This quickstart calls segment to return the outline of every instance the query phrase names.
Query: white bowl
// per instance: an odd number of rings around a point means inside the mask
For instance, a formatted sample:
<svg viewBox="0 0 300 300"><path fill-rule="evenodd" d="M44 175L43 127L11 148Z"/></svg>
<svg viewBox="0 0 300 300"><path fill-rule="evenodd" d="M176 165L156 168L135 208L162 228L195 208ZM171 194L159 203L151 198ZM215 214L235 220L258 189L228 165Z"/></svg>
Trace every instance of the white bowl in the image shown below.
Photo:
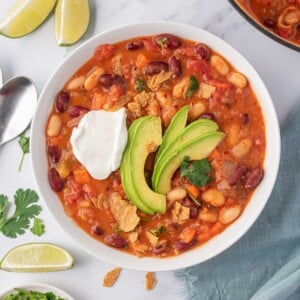
<svg viewBox="0 0 300 300"><path fill-rule="evenodd" d="M62 298L65 300L73 300L75 299L62 290L52 285L41 283L31 283L29 284L23 284L15 286L6 290L2 292L0 292L0 300L3 297L12 293L15 292L15 288L23 289L29 291L36 291L44 293L49 292L51 292L57 296Z"/></svg>
<svg viewBox="0 0 300 300"><path fill-rule="evenodd" d="M238 239L242 237L258 217L263 209L269 197L275 182L278 170L280 157L280 134L277 117L269 94L263 82L252 66L235 50L221 39L203 30L183 24L164 22L153 22L149 23L142 23L125 26L102 33L85 42L66 58L58 67L52 75L42 91L35 116L32 123L31 142L31 151L34 174L41 194L53 216L64 230L86 251L103 261L129 269L152 271L172 270L186 267L203 262L219 254L235 243ZM153 258L139 258L111 248L95 240L78 227L65 213L61 204L56 195L51 189L48 182L48 176L45 137L45 126L57 93L76 70L92 56L95 48L101 43L112 43L133 37L163 33L164 31L188 39L205 43L230 61L238 70L246 75L260 102L266 126L266 155L264 164L265 174L264 179L255 191L249 203L241 216L223 232L203 245L192 250L185 252L178 256L163 259Z"/></svg>

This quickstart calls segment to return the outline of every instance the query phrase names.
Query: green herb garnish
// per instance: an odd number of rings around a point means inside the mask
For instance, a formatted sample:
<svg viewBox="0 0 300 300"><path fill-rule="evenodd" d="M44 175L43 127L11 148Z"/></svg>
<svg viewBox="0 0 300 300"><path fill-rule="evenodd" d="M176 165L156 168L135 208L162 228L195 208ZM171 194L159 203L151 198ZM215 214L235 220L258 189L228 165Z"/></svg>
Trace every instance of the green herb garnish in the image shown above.
<svg viewBox="0 0 300 300"><path fill-rule="evenodd" d="M185 156L181 164L180 170L182 178L183 177L184 177L190 182L197 187L204 186L211 182L212 179L210 174L211 170L211 167L209 162L206 158L198 161L190 162L189 161L189 157Z"/></svg>
<svg viewBox="0 0 300 300"><path fill-rule="evenodd" d="M164 226L161 226L157 229L151 229L150 231L153 235L158 236L156 235L162 234L166 232L166 228Z"/></svg>
<svg viewBox="0 0 300 300"><path fill-rule="evenodd" d="M187 98L191 98L194 92L199 86L198 82L195 76L191 76L189 79L190 81L190 85L188 89L185 94L186 99Z"/></svg>
<svg viewBox="0 0 300 300"><path fill-rule="evenodd" d="M156 40L156 43L162 48L164 48L166 45L167 39L168 41L167 37L162 37L164 38L160 38Z"/></svg>
<svg viewBox="0 0 300 300"><path fill-rule="evenodd" d="M115 233L119 234L123 232L120 228L116 228L115 231Z"/></svg>
<svg viewBox="0 0 300 300"><path fill-rule="evenodd" d="M32 228L30 230L34 235L39 236L43 235L45 231L45 226L43 222L40 218L35 218L34 221Z"/></svg>
<svg viewBox="0 0 300 300"><path fill-rule="evenodd" d="M16 292L12 294L7 295L2 299L5 300L65 300L62 298L57 296L51 292L41 293L42 292L33 291L29 291L21 289L16 288L15 290Z"/></svg>
<svg viewBox="0 0 300 300"><path fill-rule="evenodd" d="M20 172L22 167L25 155L29 153L30 138L25 136L25 130L24 132L20 134L18 143L19 143L20 146L23 153L22 156L18 169L19 173Z"/></svg>
<svg viewBox="0 0 300 300"><path fill-rule="evenodd" d="M41 211L41 207L36 204L39 198L36 192L29 189L25 190L21 189L18 189L14 196L15 210L14 214L10 217L7 216L7 209L9 204L8 197L4 195L0 195L0 231L6 236L11 238L15 238L19 235L24 234L26 229L30 228L30 221L38 215L39 215Z"/></svg>
<svg viewBox="0 0 300 300"><path fill-rule="evenodd" d="M147 86L146 82L145 81L141 79L137 79L135 82L135 89L139 92L146 90Z"/></svg>

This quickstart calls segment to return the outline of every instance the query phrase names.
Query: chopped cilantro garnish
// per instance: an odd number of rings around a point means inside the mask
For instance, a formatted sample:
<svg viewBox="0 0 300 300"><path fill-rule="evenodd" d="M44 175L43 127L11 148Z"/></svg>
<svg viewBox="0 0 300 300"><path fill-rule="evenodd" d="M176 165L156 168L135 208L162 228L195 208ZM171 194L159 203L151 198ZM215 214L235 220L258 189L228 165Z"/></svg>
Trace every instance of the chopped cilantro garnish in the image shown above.
<svg viewBox="0 0 300 300"><path fill-rule="evenodd" d="M34 300L64 300L64 299L60 297L55 295L51 292L42 293L42 292L33 291L29 291L21 289L16 288L14 293L4 296L3 300L19 300L23 299Z"/></svg>
<svg viewBox="0 0 300 300"><path fill-rule="evenodd" d="M190 84L188 89L185 94L186 99L187 98L191 98L194 92L199 86L198 82L195 76L192 76L188 79L190 80Z"/></svg>
<svg viewBox="0 0 300 300"><path fill-rule="evenodd" d="M164 37L157 39L156 42L161 48L164 48L168 39L166 38L168 37Z"/></svg>
<svg viewBox="0 0 300 300"><path fill-rule="evenodd" d="M204 186L211 182L212 179L210 174L211 170L211 167L209 162L206 158L198 161L190 162L189 161L189 157L185 156L181 164L180 170L181 174L181 176L186 178L189 182L198 187L200 186Z"/></svg>
<svg viewBox="0 0 300 300"><path fill-rule="evenodd" d="M139 92L144 91L142 90L146 90L147 86L146 82L145 81L141 79L137 79L135 82L135 89Z"/></svg>
<svg viewBox="0 0 300 300"><path fill-rule="evenodd" d="M162 234L166 232L166 228L164 226L161 226L157 229L151 229L150 231L153 235L158 236L156 235Z"/></svg>

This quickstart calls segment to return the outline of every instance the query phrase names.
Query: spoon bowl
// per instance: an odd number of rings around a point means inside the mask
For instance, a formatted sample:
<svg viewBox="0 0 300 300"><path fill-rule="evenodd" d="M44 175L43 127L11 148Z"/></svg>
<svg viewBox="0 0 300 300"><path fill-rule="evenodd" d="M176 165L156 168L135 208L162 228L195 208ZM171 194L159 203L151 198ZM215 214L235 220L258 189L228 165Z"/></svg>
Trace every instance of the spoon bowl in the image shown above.
<svg viewBox="0 0 300 300"><path fill-rule="evenodd" d="M37 102L37 92L36 88L32 82L28 78L24 77L16 77L6 82L0 90L0 146L7 142L11 140L23 132L28 126L31 120L36 108Z"/></svg>

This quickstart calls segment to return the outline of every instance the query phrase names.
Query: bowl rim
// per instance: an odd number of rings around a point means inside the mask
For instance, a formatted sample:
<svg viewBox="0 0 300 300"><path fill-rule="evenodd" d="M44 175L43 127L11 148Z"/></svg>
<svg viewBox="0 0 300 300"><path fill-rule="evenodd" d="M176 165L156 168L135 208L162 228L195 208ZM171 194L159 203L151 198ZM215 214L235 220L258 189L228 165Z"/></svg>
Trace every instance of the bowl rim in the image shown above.
<svg viewBox="0 0 300 300"><path fill-rule="evenodd" d="M300 52L300 43L298 47L297 43L289 42L285 39L268 30L257 20L248 12L236 1L238 0L228 0L228 1L235 9L238 13L242 16L253 26L267 36L277 42L295 51Z"/></svg>
<svg viewBox="0 0 300 300"><path fill-rule="evenodd" d="M179 255L166 258L147 257L139 258L131 254L125 253L107 246L91 237L66 215L59 200L60 208L64 217L62 221L55 211L54 204L50 204L49 198L45 203L51 214L60 227L84 250L102 261L128 269L144 271L166 271L184 268L206 261L223 252L230 247L242 237L249 229L258 217L266 204L269 198L276 180L279 166L280 156L280 131L276 112L269 93L262 80L250 63L236 50L220 38L211 33L193 26L181 23L161 21L154 21L129 24L113 28L100 33L90 38L64 58L54 71L43 88L39 98L39 103L31 127L31 134L32 142L30 145L31 160L34 176L40 193L43 199L47 199L47 190L50 189L46 182L40 182L39 169L39 162L35 159L40 151L40 143L35 143L34 137L39 134L38 124L39 122L38 112L42 109L42 99L46 98L47 90L61 69L68 60L72 60L80 51L94 42L104 37L121 32L133 30L141 31L141 27L142 29L153 32L145 35L157 34L162 32L179 31L190 32L185 35L183 33L177 34L186 38L191 31L197 41L196 34L212 40L210 42L219 45L228 54L233 55L247 66L253 75L259 87L265 95L264 102L258 100L261 106L266 102L268 112L272 121L272 140L273 144L272 151L269 149L270 153L275 156L272 160L272 174L268 174L269 181L267 186L260 190L265 196L258 206L253 208L255 217L250 217L247 219L242 219L243 214L231 225L223 232L201 246L197 247ZM237 231L235 236L228 236L226 240L226 245L219 246L217 250L211 246L212 242L216 244L219 242L219 237L224 235L228 228L233 228ZM212 251L203 257L195 254L206 245ZM114 252L103 255L103 248ZM138 34L130 36L126 36L118 41L137 36ZM90 239L97 243L89 247ZM267 116L263 111L265 123ZM51 193L57 199L56 195L52 190ZM63 221L68 226L63 226ZM75 235L80 235L80 240ZM220 53L224 57L226 57L224 53ZM238 227L241 222L242 228ZM77 69L82 65L78 64ZM70 78L65 78L65 82ZM265 130L267 136L267 128ZM72 222L72 226L68 225ZM237 66L231 62L235 67Z"/></svg>
<svg viewBox="0 0 300 300"><path fill-rule="evenodd" d="M32 282L34 283L15 284L11 287L4 290L0 292L0 298L4 297L5 296L10 293L14 292L16 288L35 290L39 292L51 292L55 294L58 296L62 297L66 300L74 300L74 298L66 292L63 290L53 285L46 283L36 282Z"/></svg>

